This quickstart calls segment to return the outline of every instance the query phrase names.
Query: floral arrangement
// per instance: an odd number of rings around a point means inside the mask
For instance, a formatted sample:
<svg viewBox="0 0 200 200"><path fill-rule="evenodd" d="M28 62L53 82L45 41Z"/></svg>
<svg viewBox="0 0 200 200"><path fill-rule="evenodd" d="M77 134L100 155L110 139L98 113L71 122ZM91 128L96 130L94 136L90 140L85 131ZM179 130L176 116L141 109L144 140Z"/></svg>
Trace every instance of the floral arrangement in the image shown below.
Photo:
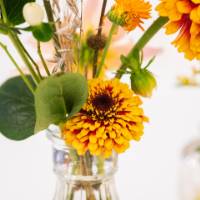
<svg viewBox="0 0 200 200"><path fill-rule="evenodd" d="M113 151L119 154L127 150L132 140L138 141L143 134L144 122L149 122L143 111L141 97L150 97L157 84L154 76L149 67L156 57L154 57L145 65L143 61L143 49L151 39L164 26L167 34L177 33L176 39L172 42L179 52L183 52L187 59L200 59L200 0L160 0L156 8L159 16L149 28L145 28L144 22L151 19L151 3L146 0L116 0L112 6L108 9L107 0L102 0L101 13L98 26L93 30L88 27L86 31L83 26L83 1L69 0L63 1L61 6L57 0L43 0L43 4L39 4L34 0L0 0L0 33L8 37L19 54L29 72L28 75L15 59L5 44L0 41L0 45L19 72L20 76L12 78L3 83L0 88L0 130L4 136L14 140L23 140L47 128L52 124L58 125L61 129L62 137L66 144L74 149L79 156L91 155L106 158L110 157ZM136 43L132 44L132 48L126 56L122 54L117 58L121 64L117 69L112 79L106 78L107 62L109 51L115 36L120 32L126 33L133 31L137 28L141 29L142 36ZM32 57L21 40L21 35L31 34L36 42L38 55L41 61L39 65ZM41 47L44 42L53 45L52 51L55 65L50 64L43 56L44 52ZM119 80L125 74L130 74L130 87ZM64 14L60 15L63 7L68 9ZM109 31L104 30L105 24L109 24Z"/></svg>

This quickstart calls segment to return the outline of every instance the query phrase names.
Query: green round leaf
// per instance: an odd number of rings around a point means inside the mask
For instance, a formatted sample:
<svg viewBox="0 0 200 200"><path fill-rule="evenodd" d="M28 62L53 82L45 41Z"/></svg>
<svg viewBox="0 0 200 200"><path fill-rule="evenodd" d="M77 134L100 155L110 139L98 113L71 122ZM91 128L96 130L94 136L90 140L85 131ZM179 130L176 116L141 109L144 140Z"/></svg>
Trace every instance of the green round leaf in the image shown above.
<svg viewBox="0 0 200 200"><path fill-rule="evenodd" d="M10 22L14 25L18 25L25 22L24 18L22 13L24 5L29 2L35 2L35 0L3 0L7 14L9 22Z"/></svg>
<svg viewBox="0 0 200 200"><path fill-rule="evenodd" d="M36 118L36 122L35 131L36 132L46 129L51 124L58 124L64 121L68 118L72 116L76 113L79 112L83 105L86 101L88 93L87 81L84 76L77 73L68 73L58 76L50 77L46 79L41 82L36 90L35 95Z"/></svg>
<svg viewBox="0 0 200 200"><path fill-rule="evenodd" d="M0 132L5 136L10 139L17 140L22 140L27 138L33 135L34 133L35 120L34 97L27 87L23 81L20 76L9 79L0 87ZM33 83L32 79L28 76L29 80Z"/></svg>
<svg viewBox="0 0 200 200"><path fill-rule="evenodd" d="M51 25L47 23L43 23L37 26L32 27L32 32L34 37L39 41L44 42L48 42L53 36L53 29Z"/></svg>

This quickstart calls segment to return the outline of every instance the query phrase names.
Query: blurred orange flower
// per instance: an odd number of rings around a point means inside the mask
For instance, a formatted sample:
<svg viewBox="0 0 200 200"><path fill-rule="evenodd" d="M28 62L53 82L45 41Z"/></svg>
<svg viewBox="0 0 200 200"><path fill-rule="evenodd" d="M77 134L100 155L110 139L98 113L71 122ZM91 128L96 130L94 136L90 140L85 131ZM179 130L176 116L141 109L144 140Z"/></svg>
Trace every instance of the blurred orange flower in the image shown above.
<svg viewBox="0 0 200 200"><path fill-rule="evenodd" d="M114 23L123 27L125 30L130 31L134 30L136 27L140 27L143 31L143 27L140 25L143 23L143 19L146 19L150 18L151 4L148 2L143 1L145 0L116 0L116 2L108 14L108 18Z"/></svg>
<svg viewBox="0 0 200 200"><path fill-rule="evenodd" d="M169 17L169 22L166 26L166 33L168 34L172 34L178 32L178 36L176 38L173 42L173 43L177 48L179 52L184 52L186 58L191 60L194 59L200 59L200 1L198 0L161 0L160 4L156 7L161 17L162 16Z"/></svg>

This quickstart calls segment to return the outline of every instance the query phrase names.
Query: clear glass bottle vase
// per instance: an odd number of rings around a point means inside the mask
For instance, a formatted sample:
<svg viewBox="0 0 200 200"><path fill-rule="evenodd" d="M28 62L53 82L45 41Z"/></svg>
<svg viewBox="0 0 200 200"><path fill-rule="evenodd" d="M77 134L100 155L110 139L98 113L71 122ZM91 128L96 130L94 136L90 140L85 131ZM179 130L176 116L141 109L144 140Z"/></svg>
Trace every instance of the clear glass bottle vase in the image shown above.
<svg viewBox="0 0 200 200"><path fill-rule="evenodd" d="M198 139L195 139L185 146L185 147L182 152L182 156L180 170L180 200L200 200L200 138L196 138Z"/></svg>
<svg viewBox="0 0 200 200"><path fill-rule="evenodd" d="M57 177L57 183L55 195L53 200L119 200L116 190L115 185L114 177L117 167L117 155L115 152L110 158L106 159L100 157L92 156L88 153L83 156L78 156L76 152L72 147L66 146L64 142L60 137L60 133L59 129L54 127L47 130L47 134L52 143L53 149L53 153L54 171Z"/></svg>

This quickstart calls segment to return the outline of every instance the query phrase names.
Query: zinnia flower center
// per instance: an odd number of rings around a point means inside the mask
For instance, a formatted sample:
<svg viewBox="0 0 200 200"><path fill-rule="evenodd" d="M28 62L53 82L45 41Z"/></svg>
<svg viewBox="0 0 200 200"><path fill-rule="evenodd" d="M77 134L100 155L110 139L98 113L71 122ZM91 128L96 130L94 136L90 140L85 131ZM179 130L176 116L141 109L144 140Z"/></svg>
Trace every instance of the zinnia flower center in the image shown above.
<svg viewBox="0 0 200 200"><path fill-rule="evenodd" d="M139 141L143 133L143 123L148 120L144 115L141 107L140 106L142 102L138 96L135 96L134 92L130 90L128 85L120 82L118 79L114 79L105 81L101 79L93 79L89 81L89 92L88 99L81 111L68 120L63 127L62 136L66 143L66 144L70 145L77 150L78 155L84 155L88 151L95 156L102 156L105 158L109 158L112 154L113 151L120 153L124 152L129 146L131 140Z"/></svg>
<svg viewBox="0 0 200 200"><path fill-rule="evenodd" d="M99 94L101 95L97 95L92 101L93 106L97 108L99 110L105 111L109 110L112 106L114 102L113 101L113 100L109 95L105 94Z"/></svg>

